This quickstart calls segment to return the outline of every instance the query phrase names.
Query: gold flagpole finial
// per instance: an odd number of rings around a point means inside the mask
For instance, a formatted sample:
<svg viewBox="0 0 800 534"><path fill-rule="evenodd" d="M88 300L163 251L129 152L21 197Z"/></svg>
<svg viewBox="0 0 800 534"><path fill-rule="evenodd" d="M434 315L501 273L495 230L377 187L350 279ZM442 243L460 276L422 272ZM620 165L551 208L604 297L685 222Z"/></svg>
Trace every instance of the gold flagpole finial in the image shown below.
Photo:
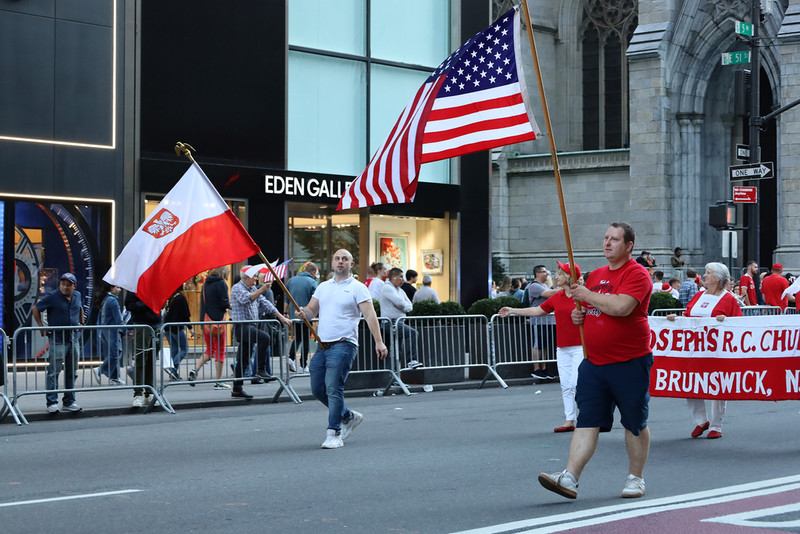
<svg viewBox="0 0 800 534"><path fill-rule="evenodd" d="M186 156L193 164L195 162L191 154L192 151L196 151L192 146L187 143L177 142L174 148L176 155L180 156L182 155Z"/></svg>

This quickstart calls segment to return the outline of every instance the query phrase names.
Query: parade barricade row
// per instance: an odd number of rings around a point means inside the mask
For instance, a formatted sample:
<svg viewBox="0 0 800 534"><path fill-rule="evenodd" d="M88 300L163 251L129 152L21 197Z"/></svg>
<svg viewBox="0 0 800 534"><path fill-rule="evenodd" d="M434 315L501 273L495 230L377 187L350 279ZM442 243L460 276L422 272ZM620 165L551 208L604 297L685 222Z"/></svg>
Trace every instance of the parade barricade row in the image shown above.
<svg viewBox="0 0 800 534"><path fill-rule="evenodd" d="M158 403L165 411L173 412L172 408L162 398L154 381L157 349L157 335L151 327L146 325L126 325L120 326L26 327L17 329L13 335L9 357L10 383L13 407L21 420L27 424L20 402L26 397L37 395L46 396L46 406L58 405L58 393L64 399L73 398L71 402L65 402L62 408L68 411L77 392L130 390L145 393L149 403L143 408L149 411ZM103 386L100 372L104 367L109 379L113 377L116 381ZM123 351L122 347L128 337L133 350ZM116 356L103 363L112 353ZM131 370L126 374L129 363Z"/></svg>
<svg viewBox="0 0 800 534"><path fill-rule="evenodd" d="M0 338L2 338L2 371L0 374L0 380L2 380L2 391L0 391L0 397L2 400L2 407L0 407L0 422L9 412L13 417L18 425L22 424L18 416L11 400L8 396L8 381L7 376L8 348L10 345L10 341L4 330L0 329Z"/></svg>
<svg viewBox="0 0 800 534"><path fill-rule="evenodd" d="M273 318L254 321L211 321L163 324L159 332L162 348L160 362L159 389L168 401L167 389L179 386L193 387L210 385L217 389L231 391L231 384L237 380L234 374L239 351L246 351L243 357L244 367L241 380L248 384L260 384L276 381L279 387L272 400L276 403L284 392L295 402L299 402L299 397L288 385L289 372L286 351L288 339L288 328ZM261 359L258 354L266 354Z"/></svg>
<svg viewBox="0 0 800 534"><path fill-rule="evenodd" d="M529 367L533 364L546 364L549 369L556 368L556 332L555 315L551 313L545 316L530 318L517 315L510 315L504 318L497 315L493 315L488 325L490 337L491 364L494 374L505 388L505 381L500 377L504 367L519 366L524 365ZM550 376L555 379L557 374L555 370L549 370Z"/></svg>
<svg viewBox="0 0 800 534"><path fill-rule="evenodd" d="M358 325L358 349L346 383L346 388L359 375L376 375L384 377L378 386L381 395L386 394L394 384L399 387L406 395L410 395L410 391L400 377L395 364L396 350L394 327L390 319L384 318L377 318L382 337L389 351L389 356L382 360L376 354L374 341L364 318L362 317ZM310 377L309 373L300 368L298 373L290 373L287 380L288 388L296 398L297 403L301 402L299 396L291 385L291 380ZM293 323L294 336L300 335L303 321L294 318ZM312 339L312 347L311 354L315 353L316 341ZM315 319L311 323L315 330L319 321Z"/></svg>

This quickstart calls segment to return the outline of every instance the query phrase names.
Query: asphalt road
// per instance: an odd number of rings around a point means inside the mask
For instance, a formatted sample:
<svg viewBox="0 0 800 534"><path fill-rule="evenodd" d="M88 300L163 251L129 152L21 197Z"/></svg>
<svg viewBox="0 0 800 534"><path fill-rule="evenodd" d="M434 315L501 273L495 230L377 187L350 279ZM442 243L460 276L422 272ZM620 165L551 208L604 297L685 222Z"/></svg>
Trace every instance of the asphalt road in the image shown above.
<svg viewBox="0 0 800 534"><path fill-rule="evenodd" d="M651 405L652 448L646 471L647 497L627 501L618 497L628 471L621 427L601 436L599 448L582 477L577 501L566 500L539 487L535 477L541 471L558 471L565 465L570 436L551 432L563 422L558 384L456 391L439 390L419 395L354 398L347 403L366 417L341 450L322 450L327 412L316 402L247 405L108 417L60 418L18 427L6 421L0 427L0 523L3 532L123 532L450 533L479 528L478 532L557 532L574 525L598 532L604 515L658 503L688 501L687 494L800 475L799 402L730 402L721 440L690 439L692 425L684 400L654 398ZM686 532L669 523L646 523L645 532ZM695 532L740 532L725 528ZM789 524L782 531L800 532ZM643 532L640 524L629 531Z"/></svg>

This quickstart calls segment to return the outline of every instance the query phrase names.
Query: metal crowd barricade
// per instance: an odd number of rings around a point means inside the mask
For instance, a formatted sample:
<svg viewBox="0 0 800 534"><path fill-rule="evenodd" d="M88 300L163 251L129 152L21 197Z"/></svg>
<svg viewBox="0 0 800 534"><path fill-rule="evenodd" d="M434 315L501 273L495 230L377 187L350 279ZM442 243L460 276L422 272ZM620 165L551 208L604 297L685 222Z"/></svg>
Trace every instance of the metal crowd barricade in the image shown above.
<svg viewBox="0 0 800 534"><path fill-rule="evenodd" d="M667 315L674 314L679 316L682 315L686 308L669 308L665 309L659 309L653 310L650 314L650 316L659 317L666 317Z"/></svg>
<svg viewBox="0 0 800 534"><path fill-rule="evenodd" d="M8 391L7 364L8 360L7 356L8 352L8 346L10 345L10 341L4 330L0 329L0 337L2 340L2 372L0 372L0 378L2 381L2 391L0 391L0 398L2 398L3 403L0 412L0 421L4 418L7 413L10 413L14 418L17 425L21 425L21 422L16 412L11 400L7 395Z"/></svg>
<svg viewBox="0 0 800 534"><path fill-rule="evenodd" d="M159 390L167 399L166 388L178 386L191 386L213 384L216 389L231 392L231 384L235 382L235 366L240 349L249 352L243 356L242 381L260 383L265 377L267 383L275 381L280 385L272 401L277 402L284 390L294 402L299 402L295 392L288 385L288 368L286 356L288 329L275 319L253 321L212 321L163 324L159 332L163 348L159 364ZM269 338L265 363L269 365L269 376L260 377L259 372L263 370L257 356L260 351L259 338L264 338L257 332L262 332ZM181 343L180 334L181 330L186 334L186 352L180 351L176 356L173 351L176 345L179 349ZM174 374L169 371L174 368Z"/></svg>
<svg viewBox="0 0 800 534"><path fill-rule="evenodd" d="M749 317L756 316L764 316L779 315L783 313L782 309L778 306L771 306L760 305L756 306L746 306L742 307L743 316Z"/></svg>
<svg viewBox="0 0 800 534"><path fill-rule="evenodd" d="M358 325L358 350L349 374L363 374L367 373L380 374L387 374L386 384L382 386L384 395L396 384L407 395L411 394L406 385L402 381L393 366L394 328L390 320L386 318L378 318L379 326L385 343L389 348L390 356L382 361L376 354L374 341L365 319L362 317ZM297 403L302 402L291 385L291 380L304 377L310 377L309 373L304 372L300 372L293 374L289 374L287 382L289 388L296 398ZM294 319L295 336L299 331L298 324L303 322L298 319ZM319 321L315 319L312 323L316 329ZM316 347L316 342L312 340L313 346Z"/></svg>
<svg viewBox="0 0 800 534"><path fill-rule="evenodd" d="M798 314L799 312L800 311L795 308L791 307L788 307L783 310L783 314L789 315L794 314Z"/></svg>
<svg viewBox="0 0 800 534"><path fill-rule="evenodd" d="M534 323L527 317L516 315L510 315L504 318L497 315L492 316L488 326L491 334L492 368L499 377L499 367L505 366L542 363L553 365L557 363L556 356L556 335L555 316L553 313L537 318L540 322ZM506 387L505 382L500 382Z"/></svg>
<svg viewBox="0 0 800 534"><path fill-rule="evenodd" d="M155 355L157 337L151 327L146 325L113 325L115 326L35 327L18 328L14 333L11 346L11 382L13 394L13 405L23 423L28 424L19 403L25 396L98 391L114 391L128 389L145 390L153 395L147 411L158 401L164 410L173 413L172 409L163 399L153 383L147 384L146 359L142 360L147 351ZM102 364L109 346L103 339L103 332L124 337L130 332L137 340L139 335L146 341L149 333L150 343L145 347L137 341L133 342L135 349L119 357L121 384L104 386L97 381L94 369ZM132 383L124 383L126 367L125 355L136 361L144 368L141 384L131 378ZM48 389L47 383L51 365L56 374L56 382ZM154 378L156 357L149 364ZM61 345L70 350L59 355ZM72 371L72 381L66 374ZM71 380L73 387L66 387ZM58 387L62 381L65 387Z"/></svg>
<svg viewBox="0 0 800 534"><path fill-rule="evenodd" d="M482 387L490 376L494 376L503 387L507 387L505 383L495 371L492 365L491 351L489 342L488 321L484 315L455 315L448 316L400 317L395 323L396 356L392 358L399 375L401 371L408 369L408 363L415 359L422 364L421 369L450 368L479 369L484 367L486 371L478 387ZM403 332L404 328L411 328L413 332Z"/></svg>

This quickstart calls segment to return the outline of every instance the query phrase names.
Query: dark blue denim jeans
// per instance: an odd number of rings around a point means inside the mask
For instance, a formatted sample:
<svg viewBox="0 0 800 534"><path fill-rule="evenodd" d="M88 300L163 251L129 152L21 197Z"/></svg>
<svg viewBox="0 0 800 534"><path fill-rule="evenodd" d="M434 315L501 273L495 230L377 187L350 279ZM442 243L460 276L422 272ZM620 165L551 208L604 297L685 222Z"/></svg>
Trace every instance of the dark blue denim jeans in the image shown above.
<svg viewBox="0 0 800 534"><path fill-rule="evenodd" d="M342 421L349 411L344 403L344 385L357 352L357 346L347 341L343 341L329 346L328 350L323 350L320 346L309 363L311 387L313 395L329 409L329 416L328 429L340 430Z"/></svg>

